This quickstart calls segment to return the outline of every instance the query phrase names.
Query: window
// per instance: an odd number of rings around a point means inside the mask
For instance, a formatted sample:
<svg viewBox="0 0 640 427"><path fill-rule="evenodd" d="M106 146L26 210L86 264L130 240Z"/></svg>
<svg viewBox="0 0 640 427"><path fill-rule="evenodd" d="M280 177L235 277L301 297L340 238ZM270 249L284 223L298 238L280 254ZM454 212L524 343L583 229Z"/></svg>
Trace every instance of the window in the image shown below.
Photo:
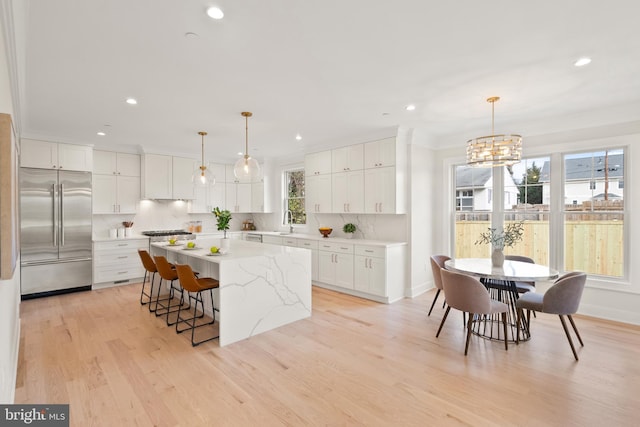
<svg viewBox="0 0 640 427"><path fill-rule="evenodd" d="M569 154L564 156L564 179L563 183L564 197L563 215L564 219L564 271L580 270L592 274L615 277L624 277L624 250L625 244L624 221L624 148L611 150Z"/></svg>
<svg viewBox="0 0 640 427"><path fill-rule="evenodd" d="M456 213L455 236L455 256L460 258L465 257L484 257L489 255L487 245L475 245L475 238L469 236L476 236L490 228L492 211L491 196L492 168L474 168L464 165L455 166L454 172Z"/></svg>
<svg viewBox="0 0 640 427"><path fill-rule="evenodd" d="M305 176L303 168L297 170L289 170L284 172L284 192L285 196L284 203L284 208L285 214L283 217L283 224L289 224L288 210L291 212L291 224L306 224L305 199Z"/></svg>

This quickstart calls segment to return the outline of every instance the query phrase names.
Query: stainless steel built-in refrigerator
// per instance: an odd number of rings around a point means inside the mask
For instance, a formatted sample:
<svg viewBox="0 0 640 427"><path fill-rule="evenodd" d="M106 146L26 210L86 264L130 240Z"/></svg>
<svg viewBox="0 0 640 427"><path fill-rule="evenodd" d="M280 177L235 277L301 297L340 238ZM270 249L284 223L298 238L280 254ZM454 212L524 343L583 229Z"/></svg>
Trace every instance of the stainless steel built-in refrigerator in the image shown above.
<svg viewBox="0 0 640 427"><path fill-rule="evenodd" d="M91 172L61 171L30 168L20 168L21 275L21 294L26 298L74 290L90 289L92 280L92 199Z"/></svg>

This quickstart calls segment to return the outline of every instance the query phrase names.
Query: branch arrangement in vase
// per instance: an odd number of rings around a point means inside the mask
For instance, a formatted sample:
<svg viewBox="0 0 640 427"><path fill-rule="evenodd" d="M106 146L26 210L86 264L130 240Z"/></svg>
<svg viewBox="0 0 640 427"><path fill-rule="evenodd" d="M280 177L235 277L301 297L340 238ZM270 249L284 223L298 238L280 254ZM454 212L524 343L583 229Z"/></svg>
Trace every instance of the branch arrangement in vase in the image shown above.
<svg viewBox="0 0 640 427"><path fill-rule="evenodd" d="M511 247L524 238L524 221L519 222L507 223L505 229L499 232L497 228L488 228L488 232L481 233L479 238L474 244L491 244L494 249L502 250L506 247Z"/></svg>

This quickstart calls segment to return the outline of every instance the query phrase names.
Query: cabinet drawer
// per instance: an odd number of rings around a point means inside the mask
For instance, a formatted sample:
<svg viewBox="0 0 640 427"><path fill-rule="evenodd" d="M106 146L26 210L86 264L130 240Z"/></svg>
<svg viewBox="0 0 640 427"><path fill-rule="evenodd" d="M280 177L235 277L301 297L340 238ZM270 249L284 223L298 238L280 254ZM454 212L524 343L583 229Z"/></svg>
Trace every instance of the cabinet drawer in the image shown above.
<svg viewBox="0 0 640 427"><path fill-rule="evenodd" d="M288 238L286 237L282 239L282 245L287 246L297 247L298 245L297 239L293 238Z"/></svg>
<svg viewBox="0 0 640 427"><path fill-rule="evenodd" d="M94 242L94 248L96 251L111 250L122 250L133 249L137 251L138 248L145 249L149 248L149 239L133 239L131 240L120 240L110 241Z"/></svg>
<svg viewBox="0 0 640 427"><path fill-rule="evenodd" d="M319 242L318 249L322 251L327 251L343 253L348 254L353 254L354 250L354 244L334 243L326 242Z"/></svg>
<svg viewBox="0 0 640 427"><path fill-rule="evenodd" d="M369 246L355 245L355 254L358 255L372 257L385 258L386 254L386 247L380 246Z"/></svg>
<svg viewBox="0 0 640 427"><path fill-rule="evenodd" d="M318 248L318 241L313 240L299 239L298 240L298 247L300 247L313 250L317 250Z"/></svg>
<svg viewBox="0 0 640 427"><path fill-rule="evenodd" d="M282 237L266 235L263 235L262 239L262 243L278 245L282 245L283 243L283 239Z"/></svg>
<svg viewBox="0 0 640 427"><path fill-rule="evenodd" d="M124 267L131 266L137 266L142 265L140 257L136 251L128 251L118 252L114 251L105 253L96 253L94 265L99 268L100 267L113 265L118 266Z"/></svg>
<svg viewBox="0 0 640 427"><path fill-rule="evenodd" d="M106 268L96 269L94 272L94 283L99 283L108 282L138 278L144 276L144 269L141 264L139 267L134 267L110 268Z"/></svg>

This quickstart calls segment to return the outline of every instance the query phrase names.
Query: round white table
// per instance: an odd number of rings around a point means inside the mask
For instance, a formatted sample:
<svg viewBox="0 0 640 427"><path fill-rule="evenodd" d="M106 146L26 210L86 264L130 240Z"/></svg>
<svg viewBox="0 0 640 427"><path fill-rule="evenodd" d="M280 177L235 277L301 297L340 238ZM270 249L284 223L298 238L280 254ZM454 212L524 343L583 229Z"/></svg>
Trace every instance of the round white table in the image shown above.
<svg viewBox="0 0 640 427"><path fill-rule="evenodd" d="M530 338L529 329L523 318L521 325L516 325L516 309L515 305L518 298L518 293L515 282L531 282L553 280L559 277L558 271L546 266L524 262L505 260L502 267L493 267L491 258L460 258L446 261L444 267L448 270L477 277L488 289L492 298L507 303L510 309L507 321L510 327L511 335L508 341L515 341L517 328L521 329L525 341ZM505 340L500 335L503 330L501 316L480 315L474 321L474 326L472 332L477 335L492 340Z"/></svg>

